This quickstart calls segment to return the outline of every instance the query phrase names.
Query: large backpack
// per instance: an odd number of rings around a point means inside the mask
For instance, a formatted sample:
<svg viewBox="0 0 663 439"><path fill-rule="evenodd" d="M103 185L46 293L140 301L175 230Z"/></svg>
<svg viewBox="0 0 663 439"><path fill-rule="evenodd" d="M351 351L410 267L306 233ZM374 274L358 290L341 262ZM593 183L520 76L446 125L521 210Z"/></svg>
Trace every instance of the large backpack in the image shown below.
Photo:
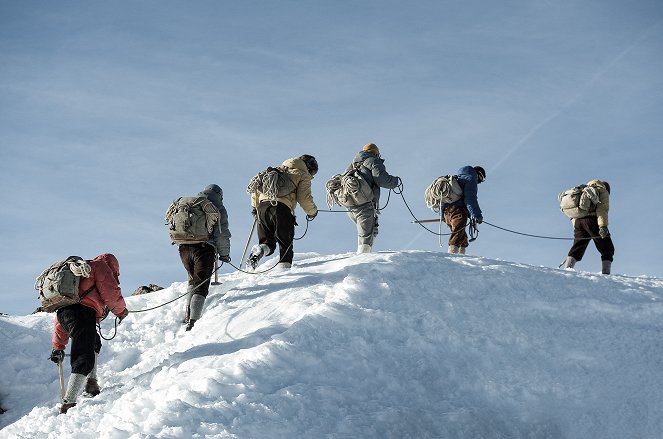
<svg viewBox="0 0 663 439"><path fill-rule="evenodd" d="M373 189L359 171L362 165L361 163L354 163L352 168L342 174L337 174L331 177L326 183L327 197L327 205L331 208L334 203L346 208L351 208L373 201L374 197Z"/></svg>
<svg viewBox="0 0 663 439"><path fill-rule="evenodd" d="M247 187L247 193L252 194L261 193L269 200L275 204L277 198L281 198L293 193L296 189L295 185L289 176L285 167L280 166L278 167L270 167L260 172L251 179Z"/></svg>
<svg viewBox="0 0 663 439"><path fill-rule="evenodd" d="M459 200L463 195L463 190L457 180L457 176L448 175L439 177L430 184L425 191L424 197L427 207L431 208L434 212L439 212L441 205L452 203Z"/></svg>
<svg viewBox="0 0 663 439"><path fill-rule="evenodd" d="M213 232L214 226L218 223L220 215L219 211L215 205L205 197L195 196L197 197L182 197L175 199L166 212L165 219L168 226L170 238L173 244L194 244L207 242L210 238Z"/></svg>
<svg viewBox="0 0 663 439"><path fill-rule="evenodd" d="M41 304L41 310L47 312L53 312L65 306L79 303L83 297L95 288L94 285L79 295L79 291L80 277L90 277L91 268L87 261L77 256L70 256L64 260L55 263L43 272L37 279L35 285L35 290L39 292L38 298Z"/></svg>
<svg viewBox="0 0 663 439"><path fill-rule="evenodd" d="M560 193L558 197L560 204L560 210L567 216L572 219L585 217L596 211L596 206L599 202L599 196L596 188L583 184L569 189Z"/></svg>

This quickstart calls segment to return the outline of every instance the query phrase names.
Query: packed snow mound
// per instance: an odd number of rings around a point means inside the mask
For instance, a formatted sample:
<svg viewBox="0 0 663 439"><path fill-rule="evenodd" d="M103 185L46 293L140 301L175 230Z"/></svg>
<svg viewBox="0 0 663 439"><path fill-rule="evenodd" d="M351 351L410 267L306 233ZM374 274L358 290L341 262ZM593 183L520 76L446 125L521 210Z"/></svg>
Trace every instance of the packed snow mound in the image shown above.
<svg viewBox="0 0 663 439"><path fill-rule="evenodd" d="M100 358L99 378L103 393L94 398L84 398L66 415L58 415L59 383L57 369L48 359L53 315L0 318L0 348L3 353L0 404L9 410L0 416L1 438L476 438L653 439L663 437L663 351L660 338L663 324L663 280L655 278L612 276L523 265L477 257L410 251L333 255L299 254L291 271L271 271L257 275L241 273L220 276L221 285L211 287L203 316L191 332L184 332L182 300L151 311L133 313L118 327L117 336L104 344ZM184 294L186 283L176 283L163 291L126 298L131 311L146 310ZM105 337L113 333L112 321L104 321L101 328ZM272 258L258 268L264 270L277 262Z"/></svg>

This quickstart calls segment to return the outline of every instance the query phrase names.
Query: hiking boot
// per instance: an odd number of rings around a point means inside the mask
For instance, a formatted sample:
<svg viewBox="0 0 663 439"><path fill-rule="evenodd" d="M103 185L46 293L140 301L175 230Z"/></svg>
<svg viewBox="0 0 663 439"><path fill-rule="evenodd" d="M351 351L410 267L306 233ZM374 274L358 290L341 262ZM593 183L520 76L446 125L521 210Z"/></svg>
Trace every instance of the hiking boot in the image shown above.
<svg viewBox="0 0 663 439"><path fill-rule="evenodd" d="M92 378L88 378L85 387L85 392L89 394L94 397L100 393L100 387L99 387L97 379Z"/></svg>
<svg viewBox="0 0 663 439"><path fill-rule="evenodd" d="M602 263L602 274L611 274L611 267L612 261L607 260L603 260Z"/></svg>
<svg viewBox="0 0 663 439"><path fill-rule="evenodd" d="M451 254L458 254L460 251L460 247L453 245L449 245L448 248L448 253Z"/></svg>
<svg viewBox="0 0 663 439"><path fill-rule="evenodd" d="M196 321L195 319L190 319L187 324L185 330L185 331L189 331L193 328Z"/></svg>
<svg viewBox="0 0 663 439"><path fill-rule="evenodd" d="M253 271L256 267L259 261L263 256L269 252L269 247L265 244L258 244L253 246L250 254L247 260L246 266Z"/></svg>
<svg viewBox="0 0 663 439"><path fill-rule="evenodd" d="M466 247L458 247L458 252L456 253L462 254L466 254Z"/></svg>
<svg viewBox="0 0 663 439"><path fill-rule="evenodd" d="M573 269L577 261L574 257L570 256L567 256L564 260L561 265L561 268L566 269Z"/></svg>
<svg viewBox="0 0 663 439"><path fill-rule="evenodd" d="M360 244L358 245L357 254L370 253L372 252L372 246L367 244Z"/></svg>
<svg viewBox="0 0 663 439"><path fill-rule="evenodd" d="M277 264L277 269L282 270L288 270L291 268L292 264L288 262L281 262Z"/></svg>
<svg viewBox="0 0 663 439"><path fill-rule="evenodd" d="M60 414L66 414L69 409L77 405L75 404L77 403L63 403L61 406L60 410Z"/></svg>

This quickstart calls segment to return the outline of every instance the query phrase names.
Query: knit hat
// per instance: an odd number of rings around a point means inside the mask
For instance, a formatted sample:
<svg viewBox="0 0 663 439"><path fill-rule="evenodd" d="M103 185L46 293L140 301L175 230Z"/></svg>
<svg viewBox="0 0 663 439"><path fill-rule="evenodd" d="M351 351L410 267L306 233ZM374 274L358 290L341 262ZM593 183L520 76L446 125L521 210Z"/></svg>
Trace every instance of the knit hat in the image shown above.
<svg viewBox="0 0 663 439"><path fill-rule="evenodd" d="M602 182L604 186L610 195L610 189L611 191L609 183L606 181L602 181Z"/></svg>
<svg viewBox="0 0 663 439"><path fill-rule="evenodd" d="M480 183L486 180L486 173L483 167L479 166L474 166L474 168L473 168L476 172L478 176L478 182Z"/></svg>
<svg viewBox="0 0 663 439"><path fill-rule="evenodd" d="M306 154L303 155L299 157L305 164L309 173L312 177L318 172L318 165L317 161L314 156Z"/></svg>
<svg viewBox="0 0 663 439"><path fill-rule="evenodd" d="M201 192L206 195L205 196L213 194L217 194L222 200L223 198L223 192L221 188L216 184L210 184Z"/></svg>
<svg viewBox="0 0 663 439"><path fill-rule="evenodd" d="M380 152L378 146L372 143L371 143L364 145L362 149L364 151L370 152L376 154L380 154Z"/></svg>

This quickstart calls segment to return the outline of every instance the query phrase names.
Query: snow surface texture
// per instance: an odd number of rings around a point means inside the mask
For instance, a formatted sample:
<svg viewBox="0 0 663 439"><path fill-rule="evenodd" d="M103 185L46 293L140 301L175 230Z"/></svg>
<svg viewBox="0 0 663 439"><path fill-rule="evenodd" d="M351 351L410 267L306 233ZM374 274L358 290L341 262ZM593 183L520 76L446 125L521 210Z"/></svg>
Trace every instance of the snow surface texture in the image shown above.
<svg viewBox="0 0 663 439"><path fill-rule="evenodd" d="M219 277L223 285L211 287L204 314L191 333L182 329L182 300L153 311L132 314L120 325L116 339L105 343L100 357L99 377L103 392L95 398L84 398L66 415L58 415L59 385L57 369L48 359L53 315L0 318L0 347L2 355L0 404L9 411L0 416L0 438L498 438L657 439L663 437L663 353L661 337L663 322L663 280L655 278L612 276L523 265L477 257L410 251L358 255L297 255L293 270L252 275L239 272ZM130 310L146 309L185 293L186 283L176 283L161 292L126 298ZM112 333L112 322L102 322L103 334ZM265 260L261 268L270 268L277 260Z"/></svg>

